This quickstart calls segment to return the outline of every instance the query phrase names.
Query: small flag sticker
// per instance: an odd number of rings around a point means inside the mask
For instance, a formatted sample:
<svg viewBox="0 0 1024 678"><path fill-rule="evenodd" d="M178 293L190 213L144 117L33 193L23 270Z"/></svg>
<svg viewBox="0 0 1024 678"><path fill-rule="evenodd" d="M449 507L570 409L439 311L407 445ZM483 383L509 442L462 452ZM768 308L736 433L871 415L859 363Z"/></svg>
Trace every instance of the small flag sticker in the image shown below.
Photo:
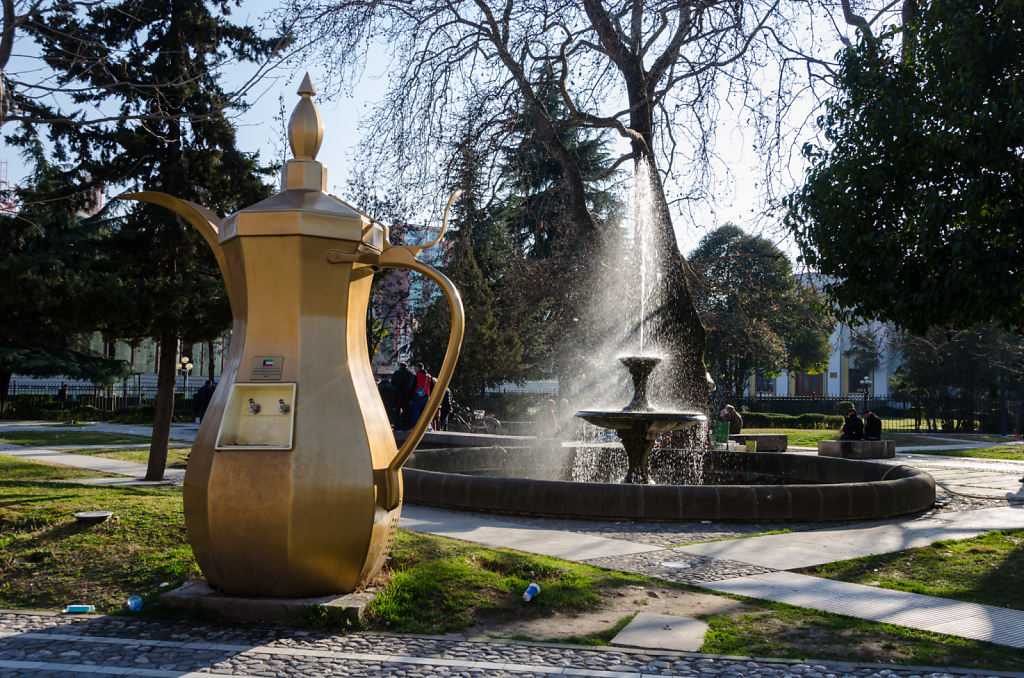
<svg viewBox="0 0 1024 678"><path fill-rule="evenodd" d="M273 367L275 362L274 359L270 358L264 358L262 362L262 366L265 367Z"/></svg>

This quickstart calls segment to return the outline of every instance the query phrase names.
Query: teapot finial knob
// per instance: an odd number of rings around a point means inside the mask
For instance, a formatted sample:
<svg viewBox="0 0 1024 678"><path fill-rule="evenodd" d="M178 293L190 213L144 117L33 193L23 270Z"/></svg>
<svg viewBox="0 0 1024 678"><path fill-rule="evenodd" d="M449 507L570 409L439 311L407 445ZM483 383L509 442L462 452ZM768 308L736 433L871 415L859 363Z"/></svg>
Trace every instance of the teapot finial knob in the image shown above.
<svg viewBox="0 0 1024 678"><path fill-rule="evenodd" d="M317 93L307 72L297 92L301 97L293 112L289 122L289 143L295 159L304 160L314 160L319 149L323 138L323 122L319 111L311 97Z"/></svg>

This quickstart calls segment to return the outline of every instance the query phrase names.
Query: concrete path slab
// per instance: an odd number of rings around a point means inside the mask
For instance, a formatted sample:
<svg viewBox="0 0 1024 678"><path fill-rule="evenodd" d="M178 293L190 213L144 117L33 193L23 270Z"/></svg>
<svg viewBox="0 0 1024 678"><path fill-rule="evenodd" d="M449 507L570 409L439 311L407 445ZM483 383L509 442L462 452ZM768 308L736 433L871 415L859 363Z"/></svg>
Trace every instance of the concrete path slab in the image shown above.
<svg viewBox="0 0 1024 678"><path fill-rule="evenodd" d="M894 552L914 547L925 546L937 540L969 538L988 531L1007 528L1024 528L1024 506L1018 507L1004 507L944 514L939 518L857 526L851 526L687 545L672 550L689 554L737 561L780 570L793 569L869 555Z"/></svg>
<svg viewBox="0 0 1024 678"><path fill-rule="evenodd" d="M502 521L500 517L482 514L469 514L415 505L407 505L403 507L400 526L415 531L458 539L494 547L503 547L575 561L660 550L661 547L627 541L558 530L527 527L513 523Z"/></svg>
<svg viewBox="0 0 1024 678"><path fill-rule="evenodd" d="M59 431L97 431L113 433L137 435L148 437L152 435L152 426L140 424L120 424L105 422L86 422L88 426L60 426L51 421L9 420L0 422L0 432L7 431L32 430ZM192 423L171 423L169 439L187 442L194 441L199 425Z"/></svg>
<svg viewBox="0 0 1024 678"><path fill-rule="evenodd" d="M691 652L699 651L704 642L705 635L709 627L705 622L689 617L644 613L638 613L610 642L612 646Z"/></svg>
<svg viewBox="0 0 1024 678"><path fill-rule="evenodd" d="M849 583L785 572L775 572L703 584L709 589L886 623L1020 648L1024 648L1024 611L1013 610Z"/></svg>
<svg viewBox="0 0 1024 678"><path fill-rule="evenodd" d="M86 455L79 455L46 448L0 449L0 455L11 456L31 461L63 465L126 476L130 479L137 479L145 476L147 468L145 464L118 460L98 456ZM164 474L165 480L177 479L185 474L183 469L167 469ZM118 480L120 479L85 479L90 481Z"/></svg>
<svg viewBox="0 0 1024 678"><path fill-rule="evenodd" d="M149 481L135 477L106 477L71 479L65 479L51 482L56 482L98 486L141 487L174 484L182 484L185 473L184 469L165 469L164 479L159 481Z"/></svg>

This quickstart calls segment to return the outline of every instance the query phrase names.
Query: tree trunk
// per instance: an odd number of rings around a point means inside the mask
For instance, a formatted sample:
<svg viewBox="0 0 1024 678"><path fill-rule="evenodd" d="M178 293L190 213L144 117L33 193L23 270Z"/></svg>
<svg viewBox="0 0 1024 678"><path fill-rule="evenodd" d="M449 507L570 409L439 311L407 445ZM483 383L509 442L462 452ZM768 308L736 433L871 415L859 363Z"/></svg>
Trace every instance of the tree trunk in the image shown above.
<svg viewBox="0 0 1024 678"><path fill-rule="evenodd" d="M673 369L679 377L675 382L679 387L679 392L673 395L691 406L702 410L706 408L708 394L707 369L705 364L706 342L706 331L697 312L686 274L687 263L679 250L661 180L653 159L649 159L651 184L651 198L654 204L660 243L664 246L655 263L664 282L665 306L655 327L655 341L670 351L675 359Z"/></svg>
<svg viewBox="0 0 1024 678"><path fill-rule="evenodd" d="M207 378L213 381L214 377L215 364L214 351L214 341L210 339L207 343L208 365Z"/></svg>
<svg viewBox="0 0 1024 678"><path fill-rule="evenodd" d="M6 408L10 383L12 376L12 371L0 370L0 415L4 412Z"/></svg>
<svg viewBox="0 0 1024 678"><path fill-rule="evenodd" d="M175 367L178 339L173 333L165 333L159 339L158 379L153 428L149 458L145 480L155 481L163 479L167 459L169 434L173 414L176 371Z"/></svg>

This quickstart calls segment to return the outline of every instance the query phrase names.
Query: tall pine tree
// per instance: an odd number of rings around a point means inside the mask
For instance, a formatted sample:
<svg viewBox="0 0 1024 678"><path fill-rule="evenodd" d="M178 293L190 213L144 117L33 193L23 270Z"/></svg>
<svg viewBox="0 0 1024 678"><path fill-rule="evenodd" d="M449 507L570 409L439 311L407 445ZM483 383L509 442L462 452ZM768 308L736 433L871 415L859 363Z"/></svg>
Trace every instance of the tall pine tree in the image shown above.
<svg viewBox="0 0 1024 678"><path fill-rule="evenodd" d="M16 213L0 213L0 286L5 292L0 298L0 412L5 408L11 376L15 373L42 377L63 376L83 378L102 383L123 375L126 365L89 350L81 334L98 329L88 311L96 302L97 283L102 273L97 247L106 233L106 221L101 218L81 218L80 213L93 209L93 196L86 192L77 192L64 183L62 171L47 161L40 141L32 138L23 155L33 164L32 175L16 192L19 207Z"/></svg>
<svg viewBox="0 0 1024 678"><path fill-rule="evenodd" d="M224 114L238 104L229 100L218 82L218 69L226 59L255 60L272 53L279 41L263 39L250 27L233 25L228 18L233 3L225 0L132 0L94 5L83 14L70 2L66 12L48 15L31 28L48 62L68 84L88 83L79 103L118 108L119 120L105 127L57 125L50 130L57 152L76 159L75 171L89 176L96 185L160 191L201 204L222 215L268 196L256 158L236 149L234 128ZM147 479L163 478L180 341L189 344L214 337L229 326L230 315L224 287L211 252L198 234L166 210L148 205L132 205L111 242L110 262L118 283L109 287L109 324L123 338L155 337L159 346L157 399ZM96 50L91 59L77 60L67 56L82 48ZM102 69L81 66L98 60L106 66ZM129 119L138 114L151 114L153 119ZM89 41L80 39L85 33L100 39Z"/></svg>
<svg viewBox="0 0 1024 678"><path fill-rule="evenodd" d="M503 279L500 292L503 302L517 308L517 315L535 317L535 330L525 335L528 339L526 360L535 366L535 376L557 375L560 393L569 393L569 383L582 368L582 357L590 351L580 321L585 316L583 307L591 302L587 293L590 288L591 260L597 256L597 243L579 228L570 208L571 195L563 167L537 135L537 124L527 107L517 125L520 136L518 143L505 149L504 188L508 193L501 206L500 216L514 240L515 254ZM610 161L600 138L586 136L580 128L566 126L558 133L559 142L589 178L611 175ZM617 240L611 224L619 214L622 204L609 189L607 181L595 180L586 184L587 207L604 234L603 240L606 247ZM541 74L538 90L549 112L557 119L568 118L568 113L557 89L557 83L548 72Z"/></svg>
<svg viewBox="0 0 1024 678"><path fill-rule="evenodd" d="M523 319L515 316L517 309L498 299L495 292L508 263L505 257L508 250L503 224L497 220L484 200L478 168L480 163L471 125L457 146L452 174L456 188L463 190L463 195L453 206L451 229L447 236L448 255L443 270L459 290L464 302L466 330L459 362L450 385L456 399L466 399L482 395L487 387L523 378L524 365L523 360ZM437 298L420 318L412 346L414 359L423 362L436 372L440 367L448 340L449 316L444 298Z"/></svg>

